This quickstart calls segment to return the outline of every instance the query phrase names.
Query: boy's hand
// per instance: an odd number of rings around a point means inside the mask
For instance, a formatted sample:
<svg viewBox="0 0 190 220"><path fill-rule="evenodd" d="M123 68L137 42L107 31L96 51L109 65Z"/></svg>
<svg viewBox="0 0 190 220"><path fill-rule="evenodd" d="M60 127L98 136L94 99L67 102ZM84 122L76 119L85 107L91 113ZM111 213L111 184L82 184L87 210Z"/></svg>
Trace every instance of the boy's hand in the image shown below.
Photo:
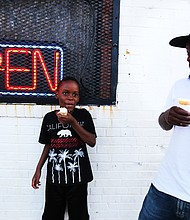
<svg viewBox="0 0 190 220"><path fill-rule="evenodd" d="M71 115L73 114L67 113L67 115L61 115L58 113L56 113L57 116L60 123L67 123L72 124L73 121L75 121L75 118Z"/></svg>
<svg viewBox="0 0 190 220"><path fill-rule="evenodd" d="M41 185L40 181L41 173L39 170L37 173L36 171L32 179L32 187L35 189L39 189L40 184Z"/></svg>

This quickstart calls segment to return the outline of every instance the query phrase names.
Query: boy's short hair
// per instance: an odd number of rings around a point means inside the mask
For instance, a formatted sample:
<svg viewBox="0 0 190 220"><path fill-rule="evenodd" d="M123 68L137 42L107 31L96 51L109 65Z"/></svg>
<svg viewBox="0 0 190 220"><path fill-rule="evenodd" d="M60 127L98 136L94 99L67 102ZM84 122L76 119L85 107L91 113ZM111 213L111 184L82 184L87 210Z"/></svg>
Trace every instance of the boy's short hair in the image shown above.
<svg viewBox="0 0 190 220"><path fill-rule="evenodd" d="M78 86L78 87L80 91L80 85L78 81L75 77L69 76L67 76L63 78L58 84L57 91L59 89L60 85L64 82L70 81L74 81Z"/></svg>

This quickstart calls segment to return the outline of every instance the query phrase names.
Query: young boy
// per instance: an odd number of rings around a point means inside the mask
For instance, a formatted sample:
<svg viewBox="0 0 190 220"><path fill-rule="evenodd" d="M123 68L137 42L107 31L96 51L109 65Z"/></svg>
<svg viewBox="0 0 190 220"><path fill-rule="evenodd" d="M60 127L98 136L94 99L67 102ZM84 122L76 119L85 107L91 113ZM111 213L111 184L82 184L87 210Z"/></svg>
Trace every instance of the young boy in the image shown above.
<svg viewBox="0 0 190 220"><path fill-rule="evenodd" d="M65 210L67 204L69 219L72 220L89 220L89 217L87 205L87 185L93 178L91 167L87 151L86 144L92 147L94 147L96 143L96 134L94 124L90 113L85 109L79 109L75 107L79 101L79 83L74 77L65 77L59 84L56 94L60 107L65 107L69 113L65 114L61 114L56 110L46 114L43 120L39 141L41 144L45 144L44 148L39 161L37 165L35 173L32 179L32 186L34 189L38 189L40 185L41 170L46 160L48 160L47 167L46 192L46 198L44 212L41 220L64 220Z"/></svg>

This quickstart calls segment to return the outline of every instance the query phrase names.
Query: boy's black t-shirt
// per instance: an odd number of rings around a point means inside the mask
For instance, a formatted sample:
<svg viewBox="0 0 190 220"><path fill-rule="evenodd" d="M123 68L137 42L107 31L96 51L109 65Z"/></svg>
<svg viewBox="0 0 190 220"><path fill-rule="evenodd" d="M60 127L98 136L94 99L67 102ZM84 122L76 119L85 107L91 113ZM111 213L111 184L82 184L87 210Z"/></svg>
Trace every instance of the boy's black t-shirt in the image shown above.
<svg viewBox="0 0 190 220"><path fill-rule="evenodd" d="M42 144L50 144L51 146L48 157L47 170L47 182L50 184L71 184L86 183L92 181L93 177L91 167L87 150L86 145L72 128L69 124L61 124L58 120L55 110L46 114L43 120L40 134L39 141ZM91 116L89 112L85 109L79 109L75 108L72 114L73 116L84 129L96 135L94 124Z"/></svg>

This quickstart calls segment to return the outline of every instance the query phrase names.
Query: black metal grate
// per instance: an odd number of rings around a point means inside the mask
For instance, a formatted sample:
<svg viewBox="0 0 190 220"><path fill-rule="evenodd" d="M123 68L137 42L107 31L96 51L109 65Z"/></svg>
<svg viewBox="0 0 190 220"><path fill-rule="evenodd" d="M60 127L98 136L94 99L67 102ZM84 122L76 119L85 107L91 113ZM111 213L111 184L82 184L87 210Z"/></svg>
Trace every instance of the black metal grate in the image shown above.
<svg viewBox="0 0 190 220"><path fill-rule="evenodd" d="M118 37L119 33L118 29L120 0L32 0L0 0L0 34L0 43L7 43L45 45L59 45L63 50L63 74L76 77L81 82L81 97L80 104L110 105L115 104L116 98L116 91L118 68ZM47 97L18 95L5 95L1 94L0 98L0 102L34 102L40 104L56 104L55 97ZM22 65L24 59L20 54L17 58L18 66ZM0 79L3 83L4 71L0 70ZM22 77L26 85L26 78L23 73L20 76L21 80L20 84L22 84ZM4 84L0 83L0 91L5 91ZM49 62L52 62L52 55L50 52L49 57ZM42 79L39 84L44 88L43 81ZM10 79L14 81L14 76ZM62 77L59 74L59 79ZM48 57L46 62L48 64Z"/></svg>

